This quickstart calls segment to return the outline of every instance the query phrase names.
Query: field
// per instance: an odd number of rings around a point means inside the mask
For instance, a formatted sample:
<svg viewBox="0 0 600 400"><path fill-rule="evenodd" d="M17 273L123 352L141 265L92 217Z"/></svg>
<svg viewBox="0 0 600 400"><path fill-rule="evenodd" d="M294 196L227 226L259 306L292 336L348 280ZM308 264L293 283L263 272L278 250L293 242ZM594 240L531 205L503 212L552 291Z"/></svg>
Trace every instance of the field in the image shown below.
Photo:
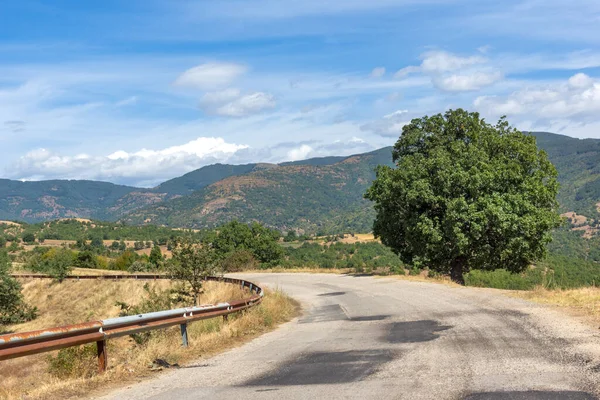
<svg viewBox="0 0 600 400"><path fill-rule="evenodd" d="M2 379L0 398L5 399L66 398L81 395L99 386L120 385L135 379L153 374L161 368L154 364L154 360L163 360L170 364L182 364L190 360L206 357L237 345L294 317L298 311L298 304L280 292L267 292L263 304L225 322L220 317L191 324L188 329L190 345L187 349L182 348L179 326L153 333L147 343L139 344L130 337L109 340L109 369L104 375L96 375L95 345L84 346L78 349L62 350L57 359L58 352L35 355L2 362L0 368ZM22 280L26 301L39 308L40 316L34 321L9 327L9 331L27 331L73 323L118 316L120 311L117 301L135 305L146 297L145 284L151 290L159 292L173 287L172 281L66 281L60 284L54 283L50 280ZM202 304L212 304L222 301L238 299L249 296L236 286L215 282L207 282L201 300Z"/></svg>

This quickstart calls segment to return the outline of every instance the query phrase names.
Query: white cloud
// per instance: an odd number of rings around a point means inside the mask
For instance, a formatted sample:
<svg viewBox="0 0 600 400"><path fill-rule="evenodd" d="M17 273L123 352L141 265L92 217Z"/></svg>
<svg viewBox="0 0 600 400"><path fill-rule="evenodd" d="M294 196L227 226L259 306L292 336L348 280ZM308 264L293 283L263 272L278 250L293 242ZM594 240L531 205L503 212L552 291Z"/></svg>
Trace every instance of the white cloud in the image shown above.
<svg viewBox="0 0 600 400"><path fill-rule="evenodd" d="M294 161L306 159L313 150L311 146L304 144L299 147L288 151L287 155L287 159L290 161Z"/></svg>
<svg viewBox="0 0 600 400"><path fill-rule="evenodd" d="M189 69L179 76L174 83L176 86L200 88L201 89L209 89L228 85L248 70L244 65L232 63L213 62L199 65Z"/></svg>
<svg viewBox="0 0 600 400"><path fill-rule="evenodd" d="M120 107L136 104L138 100L137 96L132 96L127 98L126 98L117 102L115 105L115 106Z"/></svg>
<svg viewBox="0 0 600 400"><path fill-rule="evenodd" d="M394 77L399 79L414 73L419 73L430 77L432 84L439 89L450 92L460 92L477 90L490 85L502 79L504 75L490 66L488 59L479 55L466 56L462 56L443 51L429 51L421 55L422 63L418 66L408 66L397 71ZM484 49L480 48L480 52L487 51L487 48Z"/></svg>
<svg viewBox="0 0 600 400"><path fill-rule="evenodd" d="M239 150L246 149L247 145L228 143L223 138L207 137L200 137L182 145L173 146L158 150L141 149L135 152L117 151L105 156L92 156L85 154L70 156L61 155L45 149L36 149L21 157L11 170L10 175L14 178L27 180L60 178L65 179L90 179L109 180L130 178L136 182L151 181L157 183L162 180L185 173L205 165L217 162L225 162Z"/></svg>
<svg viewBox="0 0 600 400"><path fill-rule="evenodd" d="M415 73L421 71L421 68L417 66L408 66L399 70L394 74L394 78L399 79L404 77L410 74Z"/></svg>
<svg viewBox="0 0 600 400"><path fill-rule="evenodd" d="M218 115L234 117L241 117L256 113L268 109L274 108L276 104L274 97L270 94L262 92L256 92L239 97L234 100L220 106L213 111Z"/></svg>
<svg viewBox="0 0 600 400"><path fill-rule="evenodd" d="M221 104L232 101L241 96L241 92L239 89L233 88L229 88L221 91L208 92L203 95L200 102L201 107L205 107L210 108L215 106Z"/></svg>
<svg viewBox="0 0 600 400"><path fill-rule="evenodd" d="M383 118L366 123L361 126L361 130L367 132L372 132L380 136L388 138L390 137L395 138L399 137L404 126L410 122L410 118L405 117L409 110L398 110L383 116Z"/></svg>
<svg viewBox="0 0 600 400"><path fill-rule="evenodd" d="M242 95L240 89L230 88L220 91L205 93L201 99L200 104L200 108L204 111L209 114L233 117L241 117L261 112L267 109L273 109L276 105L275 97L270 94L262 92L255 92Z"/></svg>
<svg viewBox="0 0 600 400"><path fill-rule="evenodd" d="M455 74L432 79L435 85L435 86L443 90L452 92L469 91L477 90L490 85L502 79L503 75L499 72L476 72L469 74Z"/></svg>
<svg viewBox="0 0 600 400"><path fill-rule="evenodd" d="M408 110L398 110L396 111L391 113L384 116L383 118L388 119L390 119L395 118L404 114L408 113Z"/></svg>
<svg viewBox="0 0 600 400"><path fill-rule="evenodd" d="M375 78L380 78L384 76L386 72L386 69L383 67L375 67L370 74L370 77Z"/></svg>
<svg viewBox="0 0 600 400"><path fill-rule="evenodd" d="M522 116L528 119L537 119L545 121L564 119L574 123L588 122L599 119L600 107L600 82L582 73L578 73L565 81L548 84L527 87L505 96L481 96L475 99L474 104L480 111L492 115Z"/></svg>
<svg viewBox="0 0 600 400"><path fill-rule="evenodd" d="M421 69L426 72L430 72L434 73L460 70L466 67L478 64L482 64L486 62L486 58L479 56L472 56L464 57L443 51L432 51L422 54L422 60Z"/></svg>

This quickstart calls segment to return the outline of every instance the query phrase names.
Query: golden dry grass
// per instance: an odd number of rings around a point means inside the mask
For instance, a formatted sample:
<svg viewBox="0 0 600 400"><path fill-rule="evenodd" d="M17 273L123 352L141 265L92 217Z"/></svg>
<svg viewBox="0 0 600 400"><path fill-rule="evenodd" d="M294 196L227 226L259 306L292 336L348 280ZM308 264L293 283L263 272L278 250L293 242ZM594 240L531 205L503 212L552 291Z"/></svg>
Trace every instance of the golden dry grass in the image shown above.
<svg viewBox="0 0 600 400"><path fill-rule="evenodd" d="M508 295L521 298L538 303L556 306L575 314L583 317L595 326L600 325L600 288L595 287L591 287L563 290L549 290L542 287L529 291L512 291Z"/></svg>
<svg viewBox="0 0 600 400"><path fill-rule="evenodd" d="M100 376L95 373L96 361L93 350L77 366L78 373L86 376L53 376L49 371L48 358L58 352L36 355L5 361L0 364L0 373L2 380L0 387L0 399L68 398L81 396L99 387L116 386L156 373L150 371L149 365L156 359L163 359L170 363L185 363L191 360L207 357L242 343L294 317L299 309L297 303L282 293L277 291L267 293L262 304L237 316L231 316L226 323L220 317L189 324L188 331L190 346L183 349L178 326L155 332L148 343L139 346L129 336L108 341L109 370ZM24 331L117 316L119 311L115 301L123 301L133 305L143 297L145 281L66 281L61 284L53 283L49 280L24 280L24 293L28 302L40 308L40 316L34 321L10 327L15 331ZM236 285L207 281L201 303L210 304L247 297L248 293L243 291ZM167 289L172 283L168 281L148 281L149 286L158 289Z"/></svg>

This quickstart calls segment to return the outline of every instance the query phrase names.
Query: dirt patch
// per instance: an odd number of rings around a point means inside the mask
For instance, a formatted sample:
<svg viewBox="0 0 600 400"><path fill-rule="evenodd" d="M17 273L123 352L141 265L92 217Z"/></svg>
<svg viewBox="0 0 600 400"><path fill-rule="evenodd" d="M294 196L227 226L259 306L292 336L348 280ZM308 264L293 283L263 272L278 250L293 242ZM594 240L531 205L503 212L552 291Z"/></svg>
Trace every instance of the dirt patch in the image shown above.
<svg viewBox="0 0 600 400"><path fill-rule="evenodd" d="M561 214L561 217L566 217L569 222L575 226L579 226L583 225L587 223L588 219L587 217L583 215L579 215L574 212L568 212Z"/></svg>

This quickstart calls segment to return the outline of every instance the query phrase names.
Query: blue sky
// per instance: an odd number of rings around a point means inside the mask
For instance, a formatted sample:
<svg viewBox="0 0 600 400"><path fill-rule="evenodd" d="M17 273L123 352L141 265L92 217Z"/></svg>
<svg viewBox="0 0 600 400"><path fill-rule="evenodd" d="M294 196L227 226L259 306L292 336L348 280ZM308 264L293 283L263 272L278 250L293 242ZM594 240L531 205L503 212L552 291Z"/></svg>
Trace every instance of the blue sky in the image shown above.
<svg viewBox="0 0 600 400"><path fill-rule="evenodd" d="M593 0L509 0L505 1L435 0L273 0L123 1L12 0L0 2L0 142L2 149L0 176L13 179L95 179L147 187L211 163L277 162L317 156L352 154L394 144L404 124L412 118L460 107L479 112L491 122L506 114L513 125L524 130L543 130L579 137L600 137L600 2Z"/></svg>

